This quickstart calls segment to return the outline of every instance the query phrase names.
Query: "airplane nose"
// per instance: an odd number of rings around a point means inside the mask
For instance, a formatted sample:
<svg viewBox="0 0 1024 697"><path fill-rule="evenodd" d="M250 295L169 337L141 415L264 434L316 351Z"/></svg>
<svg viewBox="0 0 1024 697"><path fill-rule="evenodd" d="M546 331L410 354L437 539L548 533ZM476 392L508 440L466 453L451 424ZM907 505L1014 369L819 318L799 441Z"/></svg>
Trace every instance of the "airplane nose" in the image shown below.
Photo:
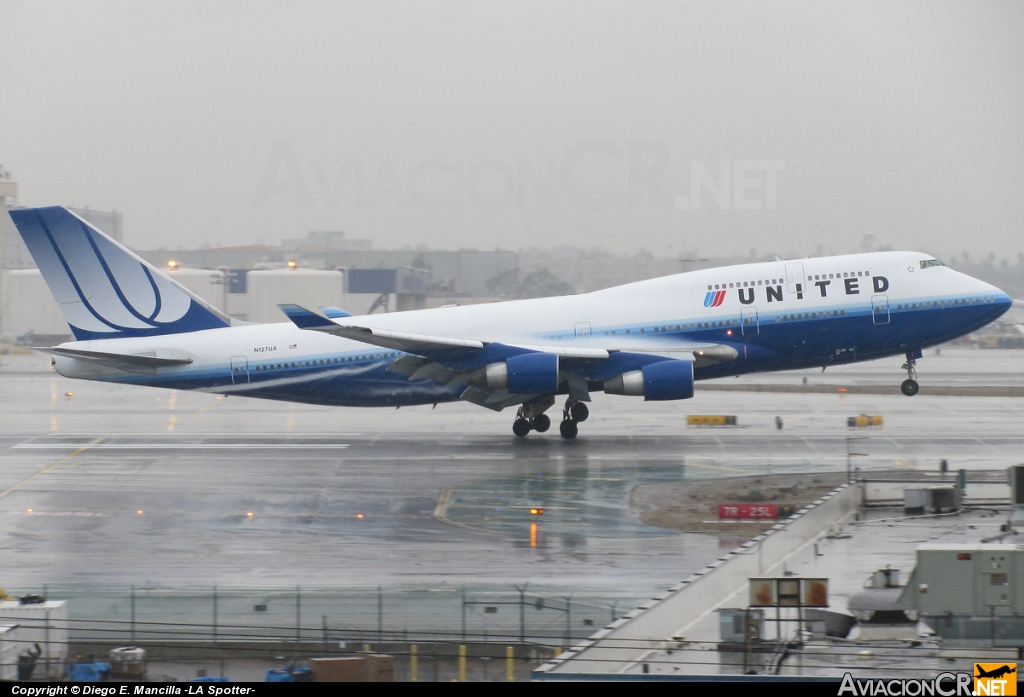
<svg viewBox="0 0 1024 697"><path fill-rule="evenodd" d="M990 286L994 294L991 304L992 312L990 317L990 321L996 319L1001 316L1009 310L1013 303L1013 299L1007 294L994 286Z"/></svg>
<svg viewBox="0 0 1024 697"><path fill-rule="evenodd" d="M982 304L978 309L986 324L993 321L1007 312L1013 303L1013 299L1005 292L992 284L973 277L967 277L970 279L967 284L974 292Z"/></svg>

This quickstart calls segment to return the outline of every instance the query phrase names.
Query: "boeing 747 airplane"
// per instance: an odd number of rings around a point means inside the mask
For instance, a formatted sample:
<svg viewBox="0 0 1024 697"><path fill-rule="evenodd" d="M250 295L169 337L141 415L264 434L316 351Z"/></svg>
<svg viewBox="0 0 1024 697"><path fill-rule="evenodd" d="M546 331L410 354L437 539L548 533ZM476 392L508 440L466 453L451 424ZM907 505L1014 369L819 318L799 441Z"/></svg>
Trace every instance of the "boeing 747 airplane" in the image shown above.
<svg viewBox="0 0 1024 697"><path fill-rule="evenodd" d="M279 306L290 321L255 325L230 318L65 208L14 209L10 214L77 340L38 350L50 353L55 370L66 377L328 405L401 407L463 400L494 410L518 407L512 431L519 437L548 430L552 422L545 412L565 395L560 431L563 438L575 438L593 392L641 397L649 401L690 399L696 381L745 373L823 367L905 354L903 394L918 393L915 366L924 348L949 341L990 323L1009 309L1012 300L998 288L954 270L924 253L885 252L729 266L657 278L584 294L354 317L332 307L320 313L294 305Z"/></svg>

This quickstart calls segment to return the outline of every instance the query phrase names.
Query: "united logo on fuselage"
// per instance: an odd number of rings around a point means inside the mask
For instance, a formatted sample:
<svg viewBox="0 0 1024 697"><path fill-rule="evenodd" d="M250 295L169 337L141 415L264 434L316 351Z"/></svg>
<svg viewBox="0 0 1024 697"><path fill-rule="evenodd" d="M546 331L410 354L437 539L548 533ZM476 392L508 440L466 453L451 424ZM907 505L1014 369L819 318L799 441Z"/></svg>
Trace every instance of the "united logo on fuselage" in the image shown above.
<svg viewBox="0 0 1024 697"><path fill-rule="evenodd" d="M720 307L724 301L726 294L726 290L720 290L718 291L709 291L706 295L704 301L704 307Z"/></svg>

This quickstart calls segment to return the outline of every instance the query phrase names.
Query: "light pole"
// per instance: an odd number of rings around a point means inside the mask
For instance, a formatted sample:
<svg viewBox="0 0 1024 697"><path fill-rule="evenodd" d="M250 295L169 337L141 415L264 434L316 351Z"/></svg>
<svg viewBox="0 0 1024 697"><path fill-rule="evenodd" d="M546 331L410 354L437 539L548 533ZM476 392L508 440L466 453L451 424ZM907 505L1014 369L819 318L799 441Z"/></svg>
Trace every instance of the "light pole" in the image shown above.
<svg viewBox="0 0 1024 697"><path fill-rule="evenodd" d="M525 592L530 583L528 582L522 586L514 585L513 587L518 591L519 595L520 621L520 644L525 644Z"/></svg>

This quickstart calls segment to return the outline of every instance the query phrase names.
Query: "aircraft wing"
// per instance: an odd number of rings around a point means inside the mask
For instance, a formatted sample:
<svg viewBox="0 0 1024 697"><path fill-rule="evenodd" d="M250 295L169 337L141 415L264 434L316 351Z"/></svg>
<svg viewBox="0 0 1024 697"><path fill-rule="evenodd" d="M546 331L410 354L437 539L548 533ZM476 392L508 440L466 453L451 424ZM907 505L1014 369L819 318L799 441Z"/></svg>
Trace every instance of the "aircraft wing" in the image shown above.
<svg viewBox="0 0 1024 697"><path fill-rule="evenodd" d="M32 350L71 358L135 373L155 373L159 369L186 366L194 361L190 358L181 358L159 357L152 355L122 354L55 347L33 347Z"/></svg>
<svg viewBox="0 0 1024 697"><path fill-rule="evenodd" d="M487 342L475 340L407 333L383 329L364 327L328 319L297 305L281 304L280 308L299 328L327 333L370 344L411 353L419 353L425 350L433 351L445 349L483 349ZM551 346L539 346L523 345L517 347L532 351L537 351L581 358L608 358L608 351L604 349Z"/></svg>
<svg viewBox="0 0 1024 697"><path fill-rule="evenodd" d="M610 378L648 363L669 359L693 361L697 366L730 361L738 356L736 349L728 345L705 343L670 347L614 348L578 347L511 343L408 333L353 324L349 318L329 319L297 305L281 304L280 309L301 329L322 332L410 354L396 359L386 370L408 376L410 380L429 380L444 383L451 387L466 385L462 398L473 403L497 410L532 399L535 395L513 394L504 389L491 390L468 384L468 371L517 355L528 353L546 353L559 355L559 371L567 382L572 395L582 401L589 401L589 381Z"/></svg>

